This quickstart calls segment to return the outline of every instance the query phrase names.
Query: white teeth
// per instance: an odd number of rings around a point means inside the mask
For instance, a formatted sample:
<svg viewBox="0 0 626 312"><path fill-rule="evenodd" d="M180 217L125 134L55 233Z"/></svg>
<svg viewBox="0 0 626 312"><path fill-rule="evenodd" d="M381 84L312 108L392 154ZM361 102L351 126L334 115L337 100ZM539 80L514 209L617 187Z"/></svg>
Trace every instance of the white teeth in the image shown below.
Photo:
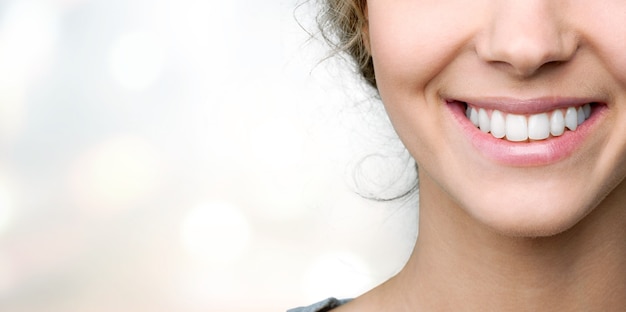
<svg viewBox="0 0 626 312"><path fill-rule="evenodd" d="M541 113L543 114L531 115L528 119L528 138L535 140L540 140L547 139L550 135L550 121L548 115L545 113Z"/></svg>
<svg viewBox="0 0 626 312"><path fill-rule="evenodd" d="M577 123L578 125L582 124L585 120L585 114L582 107L579 107L577 111Z"/></svg>
<svg viewBox="0 0 626 312"><path fill-rule="evenodd" d="M478 116L479 126L480 130L486 133L490 132L490 125L491 123L488 115L486 111L486 110L481 108L479 111Z"/></svg>
<svg viewBox="0 0 626 312"><path fill-rule="evenodd" d="M506 136L507 140L516 142L520 141L524 141L528 139L528 124L526 116L513 114L508 114L506 118Z"/></svg>
<svg viewBox="0 0 626 312"><path fill-rule="evenodd" d="M585 119L589 118L591 113L591 106L590 104L586 104L581 108L583 108L583 112L584 112Z"/></svg>
<svg viewBox="0 0 626 312"><path fill-rule="evenodd" d="M476 109L472 107L470 115L470 119L473 124L478 127L479 126L478 113Z"/></svg>
<svg viewBox="0 0 626 312"><path fill-rule="evenodd" d="M496 138L503 138L506 134L506 129L505 120L501 112L497 110L492 111L491 122L491 126L490 124L491 132L492 136Z"/></svg>
<svg viewBox="0 0 626 312"><path fill-rule="evenodd" d="M563 114L560 110L555 110L552 114L550 121L550 133L554 136L559 136L563 134L565 129L565 122Z"/></svg>
<svg viewBox="0 0 626 312"><path fill-rule="evenodd" d="M578 125L578 115L576 109L573 107L569 107L566 112L565 117L565 127L566 127L572 131L576 130L576 129Z"/></svg>
<svg viewBox="0 0 626 312"><path fill-rule="evenodd" d="M542 113L530 115L505 114L500 111L496 110L491 111L491 117L487 110L482 108L467 107L466 111L466 115L469 120L484 133L489 133L496 138L504 138L509 141L518 142L529 140L543 140L553 136L559 136L563 134L566 129L573 131L591 115L591 104L586 104L577 108L573 107L567 108L564 114L562 109L557 109L549 113Z"/></svg>

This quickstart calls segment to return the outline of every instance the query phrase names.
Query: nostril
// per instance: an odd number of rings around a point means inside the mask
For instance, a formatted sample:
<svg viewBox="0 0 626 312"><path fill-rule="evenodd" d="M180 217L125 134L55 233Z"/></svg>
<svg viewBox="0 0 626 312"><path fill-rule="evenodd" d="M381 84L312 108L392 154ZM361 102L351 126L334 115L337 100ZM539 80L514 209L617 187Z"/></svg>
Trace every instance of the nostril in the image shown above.
<svg viewBox="0 0 626 312"><path fill-rule="evenodd" d="M519 1L503 6L491 16L485 29L477 38L475 50L480 59L499 71L506 72L514 76L527 78L536 76L538 72L544 72L548 69L560 68L570 61L578 49L580 42L578 36L556 16L549 2L541 1Z"/></svg>

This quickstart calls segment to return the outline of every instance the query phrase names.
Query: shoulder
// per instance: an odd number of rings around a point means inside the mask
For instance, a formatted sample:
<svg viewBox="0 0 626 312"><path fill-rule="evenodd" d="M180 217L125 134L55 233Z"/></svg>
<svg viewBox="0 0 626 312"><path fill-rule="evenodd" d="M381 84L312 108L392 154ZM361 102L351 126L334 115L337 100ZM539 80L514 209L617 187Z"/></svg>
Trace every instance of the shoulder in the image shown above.
<svg viewBox="0 0 626 312"><path fill-rule="evenodd" d="M335 298L329 298L325 300L314 304L309 306L296 308L288 310L287 312L325 312L329 311L346 303L350 301L350 299L339 300Z"/></svg>

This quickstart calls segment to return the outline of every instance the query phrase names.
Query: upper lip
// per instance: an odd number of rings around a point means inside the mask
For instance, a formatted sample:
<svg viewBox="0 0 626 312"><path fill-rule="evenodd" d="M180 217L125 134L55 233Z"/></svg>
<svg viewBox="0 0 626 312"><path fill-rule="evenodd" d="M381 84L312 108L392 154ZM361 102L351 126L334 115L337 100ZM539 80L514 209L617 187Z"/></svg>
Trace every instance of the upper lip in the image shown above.
<svg viewBox="0 0 626 312"><path fill-rule="evenodd" d="M570 107L576 107L584 105L588 103L602 103L603 101L597 98L577 97L544 97L525 99L519 99L507 97L466 97L464 98L454 98L446 99L447 102L462 102L474 107L492 110L497 110L508 113L517 114L534 114L548 112L558 109Z"/></svg>

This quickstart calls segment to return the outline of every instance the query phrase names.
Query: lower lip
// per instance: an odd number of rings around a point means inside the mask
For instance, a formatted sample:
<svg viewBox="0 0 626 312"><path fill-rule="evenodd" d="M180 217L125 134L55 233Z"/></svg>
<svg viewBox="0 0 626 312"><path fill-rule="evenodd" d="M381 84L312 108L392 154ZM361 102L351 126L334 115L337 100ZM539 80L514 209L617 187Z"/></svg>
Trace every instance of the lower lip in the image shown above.
<svg viewBox="0 0 626 312"><path fill-rule="evenodd" d="M450 102L446 105L457 123L460 127L462 132L469 140L473 146L477 150L486 157L500 164L511 166L538 166L547 165L558 162L572 155L583 143L591 133L593 128L598 124L604 115L603 111L607 109L606 105L598 105L594 106L591 116L574 131L566 131L563 135L539 141L521 142L511 142L504 139L499 139L495 138L489 133L484 133L474 126L465 115L465 111L462 104L458 102Z"/></svg>

